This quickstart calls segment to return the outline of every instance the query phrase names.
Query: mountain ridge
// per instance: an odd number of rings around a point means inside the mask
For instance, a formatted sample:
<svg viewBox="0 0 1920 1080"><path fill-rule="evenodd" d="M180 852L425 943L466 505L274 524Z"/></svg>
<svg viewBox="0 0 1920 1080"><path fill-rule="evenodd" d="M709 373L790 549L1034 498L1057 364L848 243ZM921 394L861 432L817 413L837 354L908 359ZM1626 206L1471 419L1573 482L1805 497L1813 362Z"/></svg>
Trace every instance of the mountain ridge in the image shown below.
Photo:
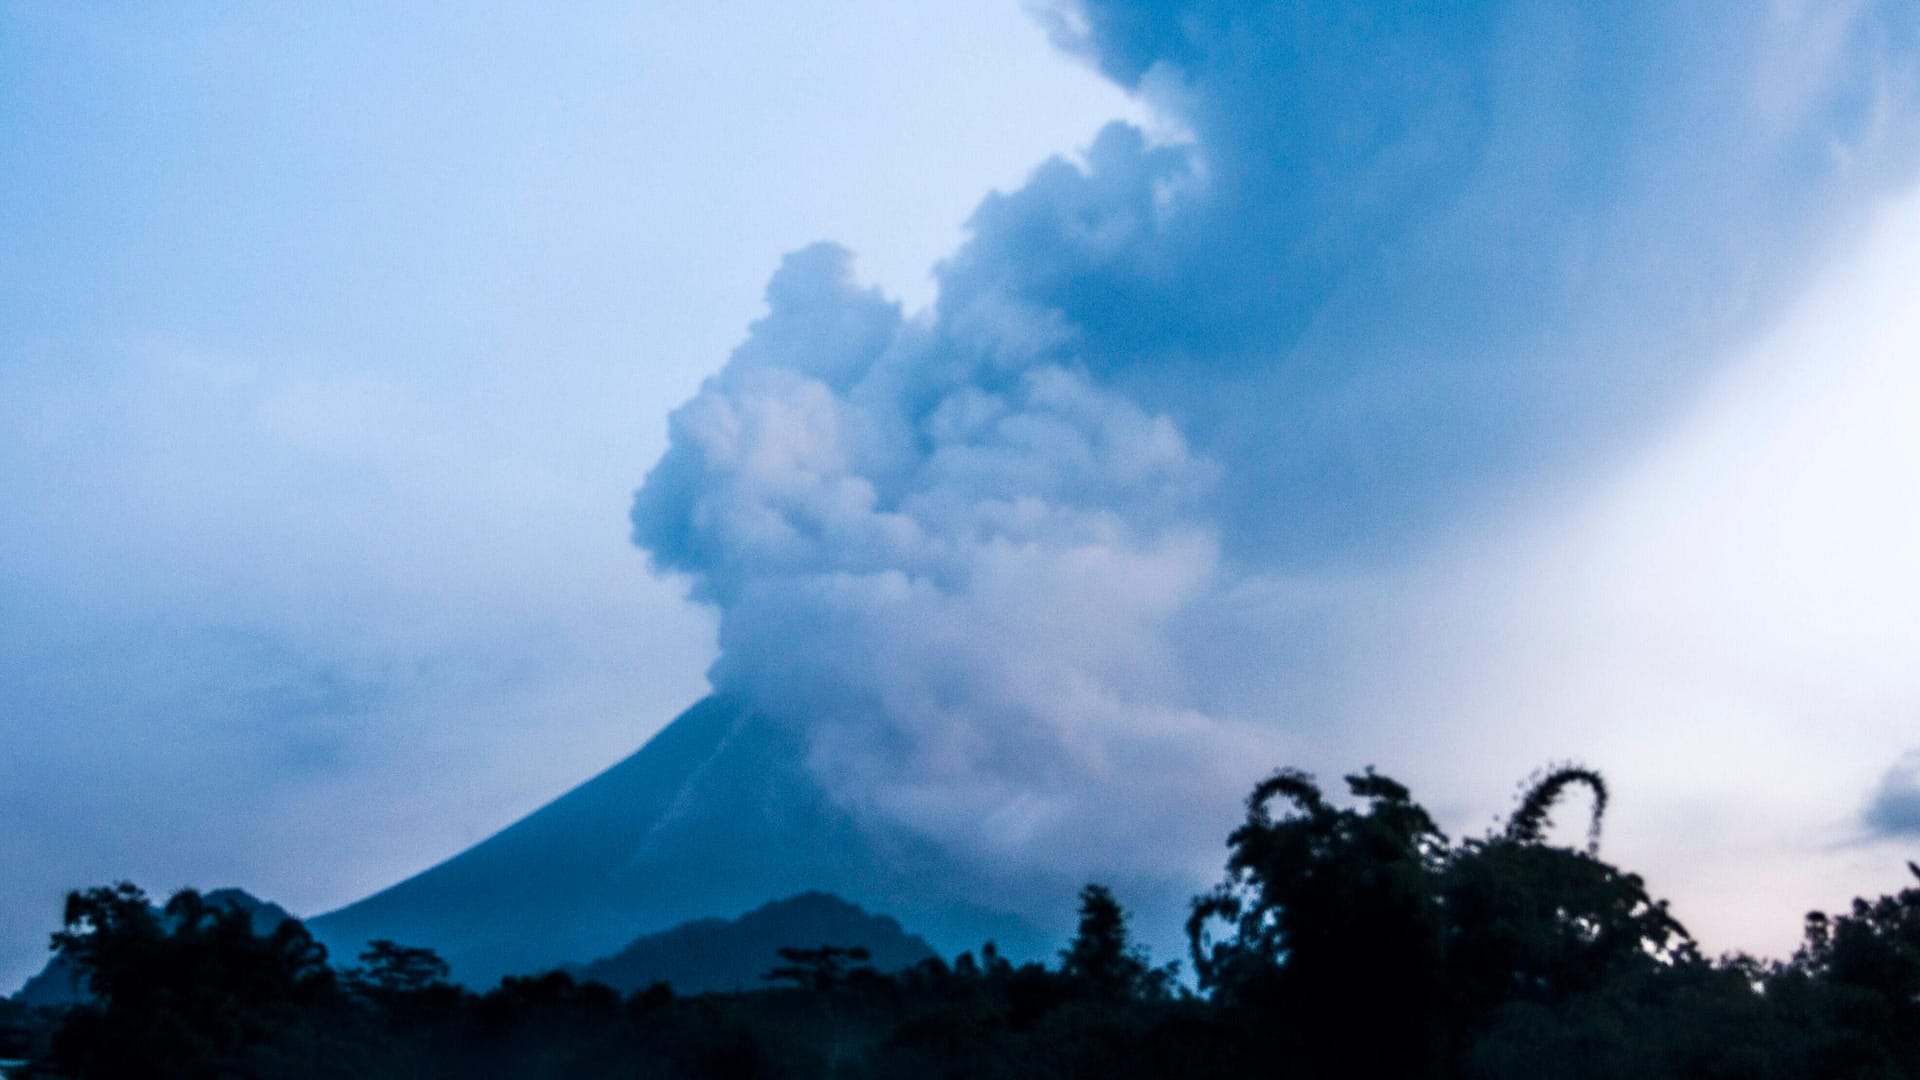
<svg viewBox="0 0 1920 1080"><path fill-rule="evenodd" d="M777 951L784 947L814 948L824 946L866 949L872 969L889 974L938 955L924 939L905 930L894 917L870 912L835 895L819 891L810 891L767 903L734 919L703 918L640 937L613 954L569 970L579 978L604 983L624 992L642 989L660 981L682 993L745 991L763 985L765 973L782 961Z"/></svg>

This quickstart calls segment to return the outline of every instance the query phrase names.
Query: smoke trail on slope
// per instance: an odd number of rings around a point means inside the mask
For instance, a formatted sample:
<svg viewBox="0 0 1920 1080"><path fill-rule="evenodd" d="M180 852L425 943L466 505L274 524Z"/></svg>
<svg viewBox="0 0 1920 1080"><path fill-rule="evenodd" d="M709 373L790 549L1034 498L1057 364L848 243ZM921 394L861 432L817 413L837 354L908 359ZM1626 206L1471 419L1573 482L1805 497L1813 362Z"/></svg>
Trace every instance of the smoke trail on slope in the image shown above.
<svg viewBox="0 0 1920 1080"><path fill-rule="evenodd" d="M1055 38L1152 103L1188 140L1169 145L1121 123L1100 132L1081 164L1049 161L1018 192L991 195L974 215L971 240L941 269L939 303L914 318L851 279L848 253L825 244L791 255L768 286L768 312L718 375L672 417L671 446L635 499L635 540L721 614L715 685L806 731L810 769L847 808L936 837L982 860L1046 861L1065 873L1179 874L1224 820L1216 814L1303 723L1253 722L1212 707L1207 679L1260 666L1312 641L1228 633L1212 612L1248 582L1387 572L1452 517L1498 500L1506 488L1679 400L1715 353L1750 327L1864 200L1906 177L1913 163L1916 18L1904 3L1616 5L1597 11L1505 2L1382 10L1364 3L1222 5L1085 0L1046 12ZM1237 655L1195 663L1196 641Z"/></svg>

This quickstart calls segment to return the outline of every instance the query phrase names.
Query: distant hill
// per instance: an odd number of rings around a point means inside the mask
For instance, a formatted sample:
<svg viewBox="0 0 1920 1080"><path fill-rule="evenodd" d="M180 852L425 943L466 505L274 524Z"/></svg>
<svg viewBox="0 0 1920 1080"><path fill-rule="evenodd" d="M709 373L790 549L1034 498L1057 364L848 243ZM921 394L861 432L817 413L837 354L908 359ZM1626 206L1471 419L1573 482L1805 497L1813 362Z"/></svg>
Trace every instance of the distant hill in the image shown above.
<svg viewBox="0 0 1920 1080"><path fill-rule="evenodd" d="M782 947L865 947L871 954L870 965L880 972L895 972L936 955L929 943L907 932L894 918L873 914L836 896L815 891L770 903L733 920L701 919L640 938L613 955L578 968L575 975L629 991L666 981L683 993L753 989L764 985L763 974L781 962L777 951Z"/></svg>
<svg viewBox="0 0 1920 1080"><path fill-rule="evenodd" d="M63 1007L87 1000L87 990L80 984L79 971L64 956L54 955L39 973L29 979L12 998L16 1003L32 1007ZM215 910L236 909L250 913L254 933L262 935L271 934L281 923L295 920L292 915L277 905L257 898L238 888L221 888L202 894L209 907Z"/></svg>
<svg viewBox="0 0 1920 1080"><path fill-rule="evenodd" d="M797 732L716 695L691 707L634 754L494 836L427 871L308 924L335 957L350 958L376 937L435 949L452 965L455 978L471 986L487 986L503 975L535 972L607 956L639 937L720 912L748 910L773 898L814 889L893 914L950 953L993 939L1010 955L1042 956L1053 950L1069 927L1077 881L1035 882L1030 868L1017 878L987 877L919 837L858 822L824 792L805 767L806 749ZM1022 912L1058 912L1056 925L1036 926Z"/></svg>

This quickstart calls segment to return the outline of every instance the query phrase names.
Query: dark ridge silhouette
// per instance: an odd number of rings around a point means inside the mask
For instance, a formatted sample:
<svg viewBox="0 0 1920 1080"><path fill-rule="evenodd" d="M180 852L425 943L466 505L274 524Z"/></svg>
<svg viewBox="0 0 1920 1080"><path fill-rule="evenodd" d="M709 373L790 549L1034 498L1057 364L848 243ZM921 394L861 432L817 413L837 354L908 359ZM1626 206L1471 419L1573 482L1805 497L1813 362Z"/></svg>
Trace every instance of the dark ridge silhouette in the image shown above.
<svg viewBox="0 0 1920 1080"><path fill-rule="evenodd" d="M1021 895L912 836L865 827L833 803L805 769L805 751L793 730L716 695L694 705L628 758L474 847L369 898L310 921L311 930L337 956L353 956L377 938L433 948L450 963L457 982L482 987L507 974L537 971L604 957L639 937L720 912L749 910L773 898L818 889L897 916L949 951L994 938L1016 955L1041 955L1053 937L1016 912L1048 909L1044 897Z"/></svg>
<svg viewBox="0 0 1920 1080"><path fill-rule="evenodd" d="M865 964L880 973L896 972L936 956L929 943L903 929L894 918L870 913L838 897L820 892L809 892L762 906L733 920L701 919L638 939L615 954L582 966L574 972L579 978L603 983L621 991L639 990L663 981L681 993L752 990L761 985L766 972L781 963L780 949L797 946L865 949Z"/></svg>

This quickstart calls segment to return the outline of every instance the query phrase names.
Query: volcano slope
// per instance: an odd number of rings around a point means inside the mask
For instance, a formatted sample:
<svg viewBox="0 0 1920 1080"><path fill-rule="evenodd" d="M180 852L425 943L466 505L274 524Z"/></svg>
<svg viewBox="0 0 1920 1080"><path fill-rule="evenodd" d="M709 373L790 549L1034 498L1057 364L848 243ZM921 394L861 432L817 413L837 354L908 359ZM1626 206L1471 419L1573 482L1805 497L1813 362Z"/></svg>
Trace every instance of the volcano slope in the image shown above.
<svg viewBox="0 0 1920 1080"><path fill-rule="evenodd" d="M1024 892L957 862L918 837L867 826L834 804L806 771L799 733L718 695L695 704L629 757L483 842L407 880L308 923L337 961L346 964L374 938L433 948L449 961L457 979L471 986L607 956L637 938L696 918L735 916L779 897L817 889L894 917L947 952L994 940L1010 955L1039 955L1057 941L1012 905L987 902ZM1055 907L1067 912L1072 895L1069 887Z"/></svg>

